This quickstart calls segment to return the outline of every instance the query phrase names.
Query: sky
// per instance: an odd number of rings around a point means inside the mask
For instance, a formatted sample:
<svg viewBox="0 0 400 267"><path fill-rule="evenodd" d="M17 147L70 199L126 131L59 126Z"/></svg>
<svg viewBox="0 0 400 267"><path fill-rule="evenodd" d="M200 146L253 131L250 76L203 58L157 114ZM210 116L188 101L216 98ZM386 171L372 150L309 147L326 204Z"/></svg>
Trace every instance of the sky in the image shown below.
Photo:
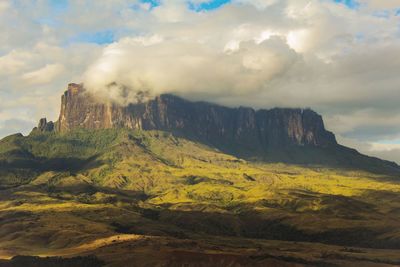
<svg viewBox="0 0 400 267"><path fill-rule="evenodd" d="M174 93L192 100L204 100L230 106L248 106L256 108L289 107L311 108L323 115L327 129L335 133L339 142L357 149L361 152L400 163L400 0L127 0L90 1L70 0L0 0L0 108L0 137L19 132L28 134L42 116L55 121L59 112L61 95L69 82L83 82L88 90L105 99L123 105L135 102L139 93L146 91L150 98L160 93Z"/></svg>

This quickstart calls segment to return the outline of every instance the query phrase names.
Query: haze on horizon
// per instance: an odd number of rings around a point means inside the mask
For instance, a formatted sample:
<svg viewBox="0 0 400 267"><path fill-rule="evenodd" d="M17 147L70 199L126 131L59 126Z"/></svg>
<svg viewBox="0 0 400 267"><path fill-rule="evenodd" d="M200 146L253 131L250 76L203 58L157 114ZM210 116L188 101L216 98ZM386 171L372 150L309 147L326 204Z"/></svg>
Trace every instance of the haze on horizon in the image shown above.
<svg viewBox="0 0 400 267"><path fill-rule="evenodd" d="M356 148L366 154L400 162L400 65L400 2L396 0L361 0L357 1L319 0L184 0L146 1L133 0L98 1L56 0L23 1L0 0L0 79L0 137L17 132L28 133L41 117L56 118L62 93L69 82L84 82L88 89L105 98L123 105L134 101L137 91L148 91L151 97L161 93L174 93L193 100L205 100L231 106L245 105L257 108L286 107L310 107L323 115L327 128L335 133L340 143ZM121 93L121 87L130 88L127 95Z"/></svg>

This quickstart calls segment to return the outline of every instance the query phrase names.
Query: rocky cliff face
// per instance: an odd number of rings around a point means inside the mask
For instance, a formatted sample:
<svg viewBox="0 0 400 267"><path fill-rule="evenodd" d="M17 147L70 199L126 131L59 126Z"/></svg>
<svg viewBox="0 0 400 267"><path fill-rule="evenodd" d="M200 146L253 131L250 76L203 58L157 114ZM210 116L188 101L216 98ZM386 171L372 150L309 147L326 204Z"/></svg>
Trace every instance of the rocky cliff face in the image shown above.
<svg viewBox="0 0 400 267"><path fill-rule="evenodd" d="M161 95L150 101L131 105L124 107L98 101L94 96L87 93L80 84L69 84L67 91L62 96L60 116L57 122L49 122L45 119L41 119L38 125L32 132L33 134L47 132L67 132L78 128L95 129L115 128L122 127L145 130L161 130L171 132L179 136L214 147L222 151L245 159L302 164L323 165L331 167L341 167L365 170L380 173L400 173L400 167L396 164L360 154L356 150L339 145L332 133L326 130L321 116L309 109L294 109L278 108L267 110L256 110L244 107L230 108L204 102L191 102L172 95Z"/></svg>
<svg viewBox="0 0 400 267"><path fill-rule="evenodd" d="M116 127L125 127L134 129L153 130L163 130L173 132L180 135L207 143L226 150L246 150L250 153L257 151L294 146L302 146L325 147L336 145L335 136L330 132L326 131L321 116L309 109L285 109L277 108L269 110L256 110L249 108L230 108L203 102L191 102L172 95L161 95L150 101L144 103L132 104L126 107L98 102L93 96L88 94L80 84L69 84L68 88L63 95L61 101L61 109L59 118L55 125L55 131L64 132L77 128L98 129Z"/></svg>
<svg viewBox="0 0 400 267"><path fill-rule="evenodd" d="M67 91L65 91L61 98L61 108L59 118L56 124L56 130L60 132L65 132L77 128L99 129L106 128L110 128L114 126L113 121L113 116L119 111L123 112L123 108L113 106L109 104L100 103L91 95L87 94L81 84L69 84Z"/></svg>

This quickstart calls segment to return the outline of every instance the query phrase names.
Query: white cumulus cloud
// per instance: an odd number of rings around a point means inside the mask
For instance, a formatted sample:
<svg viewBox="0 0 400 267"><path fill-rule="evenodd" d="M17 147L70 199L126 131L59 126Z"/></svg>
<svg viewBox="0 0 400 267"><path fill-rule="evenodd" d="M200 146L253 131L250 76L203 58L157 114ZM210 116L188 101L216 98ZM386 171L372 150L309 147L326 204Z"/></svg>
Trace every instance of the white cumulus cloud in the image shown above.
<svg viewBox="0 0 400 267"><path fill-rule="evenodd" d="M50 82L57 78L64 70L64 66L60 64L48 64L43 67L39 69L29 72L23 74L22 77L28 84L45 84Z"/></svg>

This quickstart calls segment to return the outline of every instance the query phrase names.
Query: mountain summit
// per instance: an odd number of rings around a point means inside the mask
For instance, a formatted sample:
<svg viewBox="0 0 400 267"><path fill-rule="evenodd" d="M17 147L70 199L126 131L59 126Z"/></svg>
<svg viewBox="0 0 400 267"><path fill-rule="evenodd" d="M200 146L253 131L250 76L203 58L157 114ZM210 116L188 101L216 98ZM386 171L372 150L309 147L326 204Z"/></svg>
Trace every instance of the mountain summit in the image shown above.
<svg viewBox="0 0 400 267"><path fill-rule="evenodd" d="M255 110L247 107L231 108L205 102L192 102L170 94L161 95L152 100L124 106L100 101L86 91L82 84L71 83L62 96L60 114L57 122L47 122L44 118L40 121L37 130L44 131L68 132L78 128L90 129L125 128L143 130L158 130L170 132L178 136L214 147L224 152L247 159L304 164L321 164L333 166L342 166L387 172L400 171L399 167L393 163L365 156L352 149L339 145L336 141L334 134L325 129L322 117L311 109L298 109L280 108Z"/></svg>

